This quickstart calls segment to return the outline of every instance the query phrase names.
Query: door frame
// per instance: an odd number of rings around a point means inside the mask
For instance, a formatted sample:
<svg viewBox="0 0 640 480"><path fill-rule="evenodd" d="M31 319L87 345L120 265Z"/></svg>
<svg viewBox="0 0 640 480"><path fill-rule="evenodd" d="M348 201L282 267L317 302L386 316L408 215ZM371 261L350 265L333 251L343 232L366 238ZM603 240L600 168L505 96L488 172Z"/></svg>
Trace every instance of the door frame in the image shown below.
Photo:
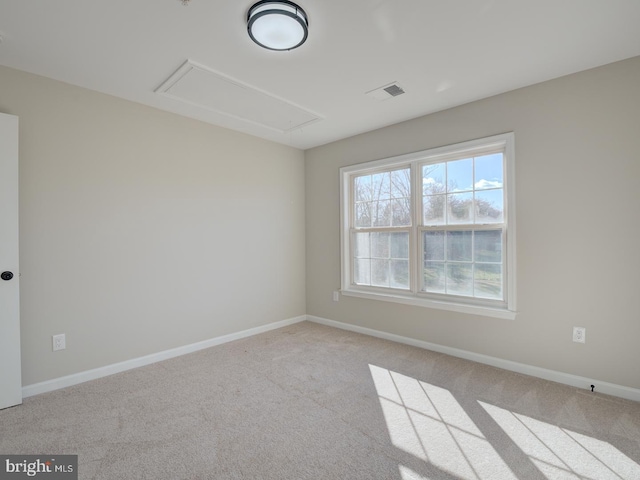
<svg viewBox="0 0 640 480"><path fill-rule="evenodd" d="M2 310L0 321L0 409L6 408L22 403L21 355L20 342L19 249L18 238L19 234L18 211L18 116L0 113L0 272L12 272L13 276L10 280L0 280L0 303Z"/></svg>

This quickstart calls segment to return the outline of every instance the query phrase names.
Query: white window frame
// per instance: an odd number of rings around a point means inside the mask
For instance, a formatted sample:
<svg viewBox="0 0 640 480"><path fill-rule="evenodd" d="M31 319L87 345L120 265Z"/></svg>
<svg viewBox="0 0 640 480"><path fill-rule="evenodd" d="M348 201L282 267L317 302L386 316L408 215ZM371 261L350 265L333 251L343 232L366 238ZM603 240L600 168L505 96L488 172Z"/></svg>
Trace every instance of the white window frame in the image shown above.
<svg viewBox="0 0 640 480"><path fill-rule="evenodd" d="M513 132L489 137L340 168L341 203L340 207L341 263L341 294L348 296L379 300L470 314L513 320L516 314L516 251L515 184L515 140ZM422 208L422 192L420 168L423 164L442 162L467 155L478 155L484 151L491 152L502 151L504 161L504 222L503 253L504 257L503 286L505 291L504 302L487 301L471 297L460 297L439 294L435 299L427 293L421 291L421 252L422 232L426 228L418 221ZM353 194L352 189L352 177L359 175L384 171L411 165L412 185L412 224L409 229L410 266L409 264L410 286L409 290L357 285L352 282L352 266L353 248L351 240Z"/></svg>

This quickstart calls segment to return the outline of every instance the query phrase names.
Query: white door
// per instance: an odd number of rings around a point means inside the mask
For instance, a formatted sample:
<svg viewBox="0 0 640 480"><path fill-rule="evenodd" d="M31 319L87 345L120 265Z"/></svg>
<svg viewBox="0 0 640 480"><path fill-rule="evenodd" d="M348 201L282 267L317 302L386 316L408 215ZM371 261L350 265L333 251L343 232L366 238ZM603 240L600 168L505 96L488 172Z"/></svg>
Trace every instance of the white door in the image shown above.
<svg viewBox="0 0 640 480"><path fill-rule="evenodd" d="M22 403L21 361L20 350L19 282L18 249L18 117L0 113L0 409L5 408Z"/></svg>

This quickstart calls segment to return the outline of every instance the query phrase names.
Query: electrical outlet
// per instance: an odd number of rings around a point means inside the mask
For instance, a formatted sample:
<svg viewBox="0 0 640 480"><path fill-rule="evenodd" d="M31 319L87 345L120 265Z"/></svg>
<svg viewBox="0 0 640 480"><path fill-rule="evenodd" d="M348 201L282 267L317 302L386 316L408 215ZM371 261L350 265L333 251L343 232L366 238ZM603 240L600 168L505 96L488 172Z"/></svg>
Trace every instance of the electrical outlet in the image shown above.
<svg viewBox="0 0 640 480"><path fill-rule="evenodd" d="M586 337L586 328L584 327L574 327L573 330L573 342L581 343L585 343Z"/></svg>
<svg viewBox="0 0 640 480"><path fill-rule="evenodd" d="M66 339L65 334L59 334L57 335L52 336L53 350L54 351L62 350L66 348Z"/></svg>
<svg viewBox="0 0 640 480"><path fill-rule="evenodd" d="M336 290L337 291L333 291L333 300L334 302L338 302L339 300L340 292Z"/></svg>

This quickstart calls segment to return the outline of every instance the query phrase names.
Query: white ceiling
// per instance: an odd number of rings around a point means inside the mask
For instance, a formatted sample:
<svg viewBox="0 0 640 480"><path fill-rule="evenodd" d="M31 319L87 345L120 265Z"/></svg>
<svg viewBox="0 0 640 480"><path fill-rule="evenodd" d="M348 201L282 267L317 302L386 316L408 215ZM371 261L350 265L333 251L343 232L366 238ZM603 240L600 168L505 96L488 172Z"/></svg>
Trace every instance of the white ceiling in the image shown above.
<svg viewBox="0 0 640 480"><path fill-rule="evenodd" d="M190 0L187 7L177 0L0 0L0 64L9 66L304 149L514 89L619 60L640 55L640 0L299 0L309 17L309 39L302 47L290 52L274 52L259 48L246 34L246 13L255 0ZM156 91L187 59L241 85L251 87L321 118L287 133L273 129L182 100ZM364 93L397 81L407 93L381 102ZM239 97L238 112L248 107Z"/></svg>

